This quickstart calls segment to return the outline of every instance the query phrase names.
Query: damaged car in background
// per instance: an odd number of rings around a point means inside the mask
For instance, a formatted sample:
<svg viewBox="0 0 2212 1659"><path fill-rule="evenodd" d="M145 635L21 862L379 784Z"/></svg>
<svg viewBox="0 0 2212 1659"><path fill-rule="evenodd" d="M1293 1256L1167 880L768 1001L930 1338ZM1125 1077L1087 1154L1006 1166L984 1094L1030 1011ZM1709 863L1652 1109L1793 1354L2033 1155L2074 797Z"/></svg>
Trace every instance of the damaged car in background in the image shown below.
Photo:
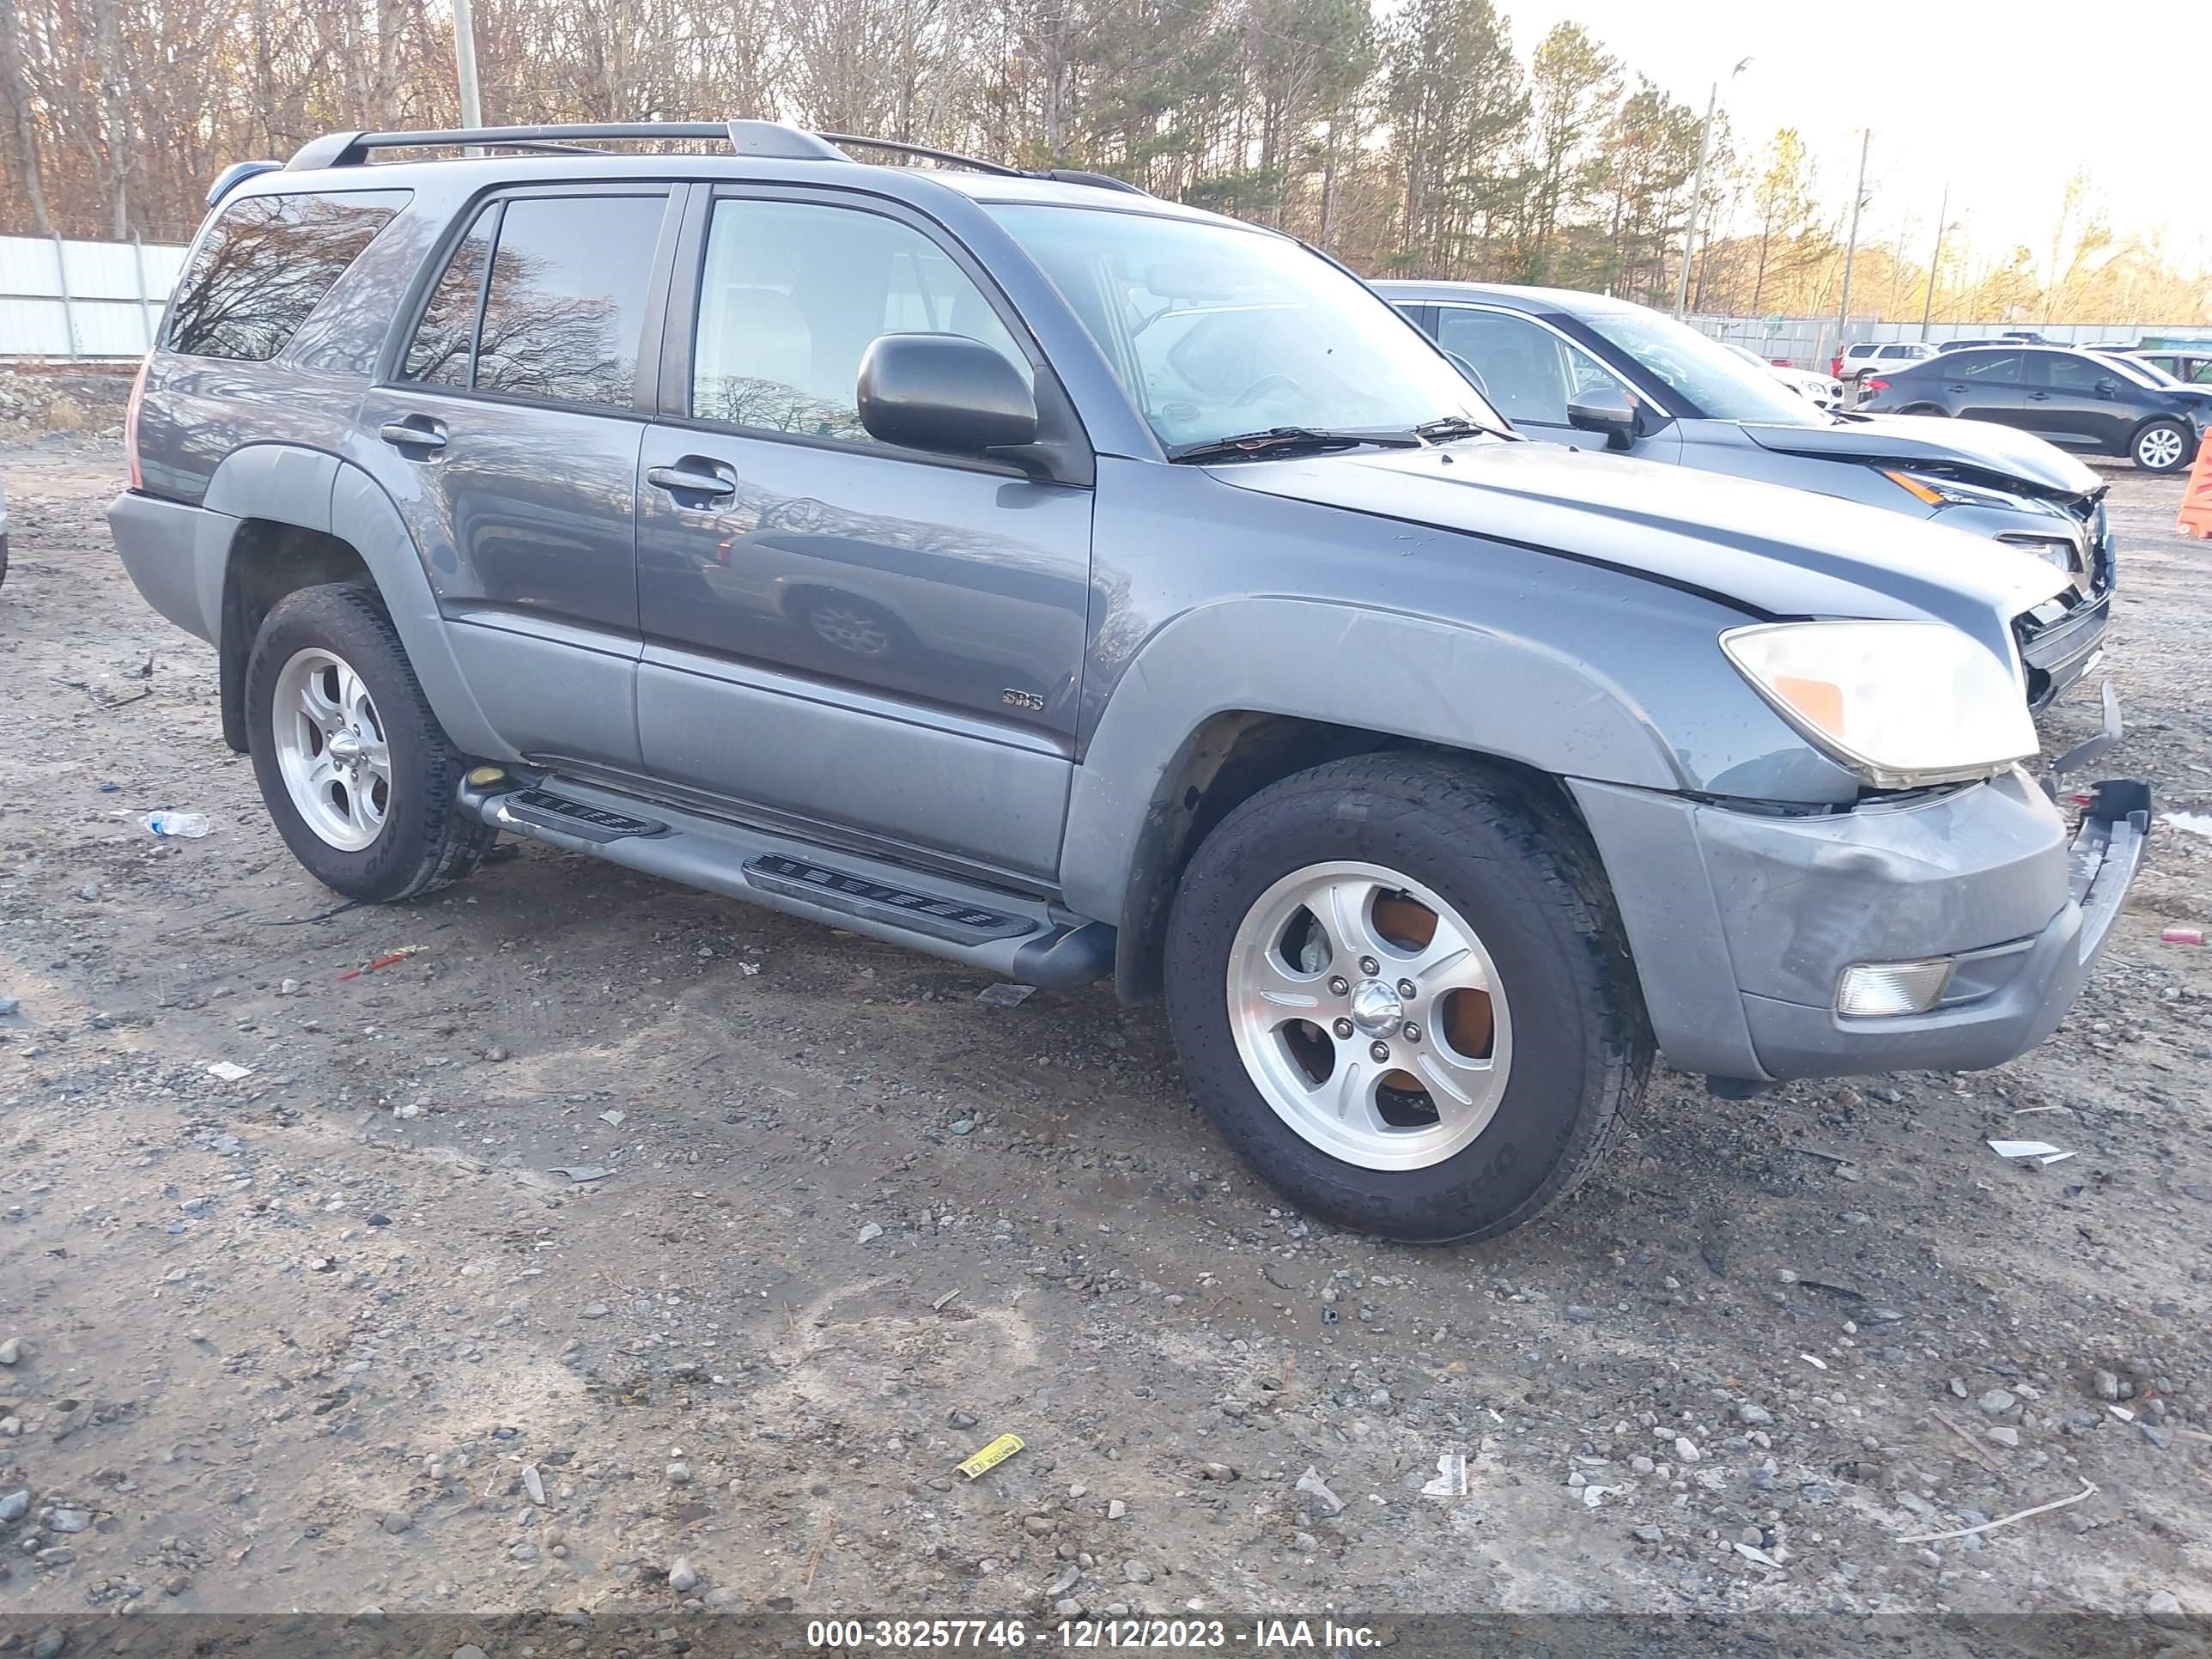
<svg viewBox="0 0 2212 1659"><path fill-rule="evenodd" d="M2042 560L2066 577L2054 598L2019 619L2027 700L2039 708L2094 671L2101 659L2117 571L2102 478L2063 450L2026 433L1923 416L1881 416L1818 409L1729 349L1661 313L1622 299L1549 289L1442 282L1381 282L1374 286L1473 374L1491 403L1527 434L1850 500L1986 538Z"/></svg>

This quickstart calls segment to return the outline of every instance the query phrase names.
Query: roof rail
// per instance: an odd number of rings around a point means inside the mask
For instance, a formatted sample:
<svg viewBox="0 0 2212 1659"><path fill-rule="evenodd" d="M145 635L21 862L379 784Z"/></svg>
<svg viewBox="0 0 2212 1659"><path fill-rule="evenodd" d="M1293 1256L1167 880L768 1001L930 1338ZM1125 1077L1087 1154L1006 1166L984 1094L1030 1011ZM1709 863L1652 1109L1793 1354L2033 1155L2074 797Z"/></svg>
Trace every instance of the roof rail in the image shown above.
<svg viewBox="0 0 2212 1659"><path fill-rule="evenodd" d="M376 149L442 148L502 149L557 154L602 154L598 145L610 142L691 140L724 142L738 155L792 160L851 161L842 146L871 149L925 158L1000 176L1042 179L1146 194L1139 186L1107 175L1074 169L1027 169L906 141L807 131L782 123L755 119L734 119L725 122L653 122L617 124L561 124L419 131L340 131L323 135L304 143L283 166L294 171L362 165Z"/></svg>
<svg viewBox="0 0 2212 1659"><path fill-rule="evenodd" d="M421 131L356 131L327 133L304 144L285 165L291 171L363 164L376 149L443 148L494 148L592 153L599 143L620 141L712 140L726 143L736 155L787 159L850 160L842 152L814 134L776 122L733 119L726 122L659 122L618 124L560 124Z"/></svg>

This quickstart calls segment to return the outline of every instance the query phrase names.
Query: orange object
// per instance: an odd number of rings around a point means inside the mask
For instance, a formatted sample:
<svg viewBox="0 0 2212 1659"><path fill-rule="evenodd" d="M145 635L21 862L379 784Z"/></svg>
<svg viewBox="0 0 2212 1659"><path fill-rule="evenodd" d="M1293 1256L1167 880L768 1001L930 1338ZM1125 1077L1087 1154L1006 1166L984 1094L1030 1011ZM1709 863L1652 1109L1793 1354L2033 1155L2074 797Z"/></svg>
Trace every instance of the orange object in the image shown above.
<svg viewBox="0 0 2212 1659"><path fill-rule="evenodd" d="M2194 462L2178 520L2178 528L2183 535L2212 540L2212 429L2208 429Z"/></svg>

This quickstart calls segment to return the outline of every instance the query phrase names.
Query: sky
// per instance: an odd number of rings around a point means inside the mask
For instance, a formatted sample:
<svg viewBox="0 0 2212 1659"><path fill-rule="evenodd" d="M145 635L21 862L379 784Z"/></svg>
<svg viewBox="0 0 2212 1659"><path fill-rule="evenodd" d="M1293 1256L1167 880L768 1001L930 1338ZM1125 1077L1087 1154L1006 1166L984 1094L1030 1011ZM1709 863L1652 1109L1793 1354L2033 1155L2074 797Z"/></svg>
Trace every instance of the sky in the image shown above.
<svg viewBox="0 0 2212 1659"><path fill-rule="evenodd" d="M1714 80L1738 143L1758 146L1780 126L1796 126L1820 161L1823 197L1839 204L1848 202L1863 128L1872 129L1863 240L1886 241L1907 225L1931 234L1946 181L1950 188L1949 218L1980 252L1995 255L2020 242L2046 255L2063 186L2072 173L2085 172L2114 230L2161 229L2167 254L2183 264L2212 263L2212 3L2185 0L2154 6L2061 4L2053 0L1496 0L1522 57L1557 21L1577 21L1632 70L1645 73L1702 115ZM1728 73L1747 55L1753 63L1730 82Z"/></svg>

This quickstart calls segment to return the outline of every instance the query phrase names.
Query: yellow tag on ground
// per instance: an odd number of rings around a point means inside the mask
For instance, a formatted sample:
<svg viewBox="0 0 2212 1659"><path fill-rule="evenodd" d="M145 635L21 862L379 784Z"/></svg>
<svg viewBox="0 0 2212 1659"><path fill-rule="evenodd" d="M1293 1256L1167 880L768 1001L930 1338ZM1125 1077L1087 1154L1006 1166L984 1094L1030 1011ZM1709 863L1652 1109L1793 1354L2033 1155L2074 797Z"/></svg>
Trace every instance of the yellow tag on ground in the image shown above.
<svg viewBox="0 0 2212 1659"><path fill-rule="evenodd" d="M998 1437L976 1453L957 1466L958 1472L971 1480L989 1471L1023 1449L1025 1443L1016 1435L1006 1434Z"/></svg>

